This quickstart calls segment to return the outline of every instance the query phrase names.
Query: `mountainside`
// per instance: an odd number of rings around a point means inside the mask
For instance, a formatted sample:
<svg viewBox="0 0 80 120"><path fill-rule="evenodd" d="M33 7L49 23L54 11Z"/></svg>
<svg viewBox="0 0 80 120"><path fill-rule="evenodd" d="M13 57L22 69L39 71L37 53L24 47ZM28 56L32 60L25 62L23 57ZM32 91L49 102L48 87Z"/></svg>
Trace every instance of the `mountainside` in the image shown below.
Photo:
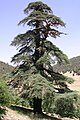
<svg viewBox="0 0 80 120"><path fill-rule="evenodd" d="M5 63L1 61L0 62L0 78L1 80L3 76L9 73L13 70L14 67L8 64L9 63Z"/></svg>
<svg viewBox="0 0 80 120"><path fill-rule="evenodd" d="M63 72L64 73L68 71L72 72L73 71L77 73L79 76L80 74L80 56L76 56L78 57L74 57L70 59L69 58L69 63L67 64L61 64L63 65L58 64L53 66L53 70L57 72Z"/></svg>

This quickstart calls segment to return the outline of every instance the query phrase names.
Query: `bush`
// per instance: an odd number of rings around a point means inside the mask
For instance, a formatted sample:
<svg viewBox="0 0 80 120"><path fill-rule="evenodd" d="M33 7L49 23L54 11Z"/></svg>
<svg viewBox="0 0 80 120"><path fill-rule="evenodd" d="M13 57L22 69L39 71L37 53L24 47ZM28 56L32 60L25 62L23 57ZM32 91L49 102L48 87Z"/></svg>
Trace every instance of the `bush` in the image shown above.
<svg viewBox="0 0 80 120"><path fill-rule="evenodd" d="M11 93L8 87L5 82L5 81L0 80L0 106L8 106L13 102L13 98Z"/></svg>
<svg viewBox="0 0 80 120"><path fill-rule="evenodd" d="M55 105L56 107L56 113L61 115L62 116L67 116L72 117L74 114L75 108L73 104L73 100L70 98L59 98L61 99L57 100Z"/></svg>
<svg viewBox="0 0 80 120"><path fill-rule="evenodd" d="M60 115L63 117L80 117L80 96L79 96L73 92L71 93L69 95L69 93L65 95L63 95L56 100L55 103L55 113L59 114Z"/></svg>

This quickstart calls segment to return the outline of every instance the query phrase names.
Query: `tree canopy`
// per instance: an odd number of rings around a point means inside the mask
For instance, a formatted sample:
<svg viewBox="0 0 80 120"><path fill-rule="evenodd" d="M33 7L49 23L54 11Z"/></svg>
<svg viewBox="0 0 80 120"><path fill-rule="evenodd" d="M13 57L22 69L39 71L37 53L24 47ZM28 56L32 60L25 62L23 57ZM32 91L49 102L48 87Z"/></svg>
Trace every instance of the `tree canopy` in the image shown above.
<svg viewBox="0 0 80 120"><path fill-rule="evenodd" d="M51 96L53 95L54 97L55 89L53 83L58 84L59 84L61 79L61 81L65 81L66 79L64 76L58 73L55 73L53 70L53 65L57 62L61 63L68 62L68 59L66 55L57 47L52 43L49 39L50 36L54 38L60 37L61 34L65 34L62 32L61 32L58 30L59 26L64 27L65 27L65 24L60 18L53 14L53 12L49 6L44 3L40 1L39 2L35 2L29 3L27 7L24 10L25 15L26 13L26 17L19 22L18 25L22 25L21 24L29 26L26 32L22 34L17 35L14 39L11 44L12 46L16 46L18 50L18 53L12 57L12 62L17 63L18 63L18 67L14 70L13 75L13 80L16 82L12 82L12 84L16 83L13 86L21 88L19 92L20 96L26 98L33 98L33 106L36 111L38 112L42 109L37 110L36 106L37 100L38 102L40 98L42 100L45 98L47 101L47 95ZM41 105L37 107L41 107Z"/></svg>

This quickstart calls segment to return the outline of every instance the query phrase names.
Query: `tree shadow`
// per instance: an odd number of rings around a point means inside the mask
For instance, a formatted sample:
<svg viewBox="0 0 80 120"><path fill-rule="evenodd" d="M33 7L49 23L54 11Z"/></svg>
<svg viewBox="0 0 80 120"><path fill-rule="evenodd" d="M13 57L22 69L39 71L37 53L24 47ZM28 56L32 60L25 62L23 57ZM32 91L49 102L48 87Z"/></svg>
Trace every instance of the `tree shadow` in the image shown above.
<svg viewBox="0 0 80 120"><path fill-rule="evenodd" d="M20 113L20 114L24 114L30 117L31 119L32 120L60 120L62 119L52 116L50 116L44 113L39 113L41 114L37 113L35 115L32 109L28 109L22 106L18 106L14 105L16 106L11 106L10 108Z"/></svg>

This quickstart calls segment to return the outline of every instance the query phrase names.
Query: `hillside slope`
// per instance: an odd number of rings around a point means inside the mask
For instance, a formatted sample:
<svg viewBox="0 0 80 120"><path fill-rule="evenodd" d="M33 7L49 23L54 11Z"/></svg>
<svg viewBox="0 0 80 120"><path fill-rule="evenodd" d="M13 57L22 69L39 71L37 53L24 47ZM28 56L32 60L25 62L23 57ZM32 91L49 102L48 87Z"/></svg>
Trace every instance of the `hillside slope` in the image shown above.
<svg viewBox="0 0 80 120"><path fill-rule="evenodd" d="M75 80L74 81L72 84L67 84L68 86L68 88L72 89L70 90L75 90L80 92L80 56L76 56L78 57L74 57L70 59L69 60L69 64L61 64L63 65L58 64L53 66L53 70L56 72L59 72L66 76L71 78Z"/></svg>
<svg viewBox="0 0 80 120"><path fill-rule="evenodd" d="M76 56L78 57L74 57L70 59L69 60L69 64L61 64L63 65L58 64L53 66L53 70L57 72L61 72L66 73L68 71L72 72L73 71L78 74L80 74L80 56Z"/></svg>
<svg viewBox="0 0 80 120"><path fill-rule="evenodd" d="M1 61L0 61L0 79L2 79L4 75L8 74L9 73L13 70L14 67L8 64L9 63L5 63Z"/></svg>

